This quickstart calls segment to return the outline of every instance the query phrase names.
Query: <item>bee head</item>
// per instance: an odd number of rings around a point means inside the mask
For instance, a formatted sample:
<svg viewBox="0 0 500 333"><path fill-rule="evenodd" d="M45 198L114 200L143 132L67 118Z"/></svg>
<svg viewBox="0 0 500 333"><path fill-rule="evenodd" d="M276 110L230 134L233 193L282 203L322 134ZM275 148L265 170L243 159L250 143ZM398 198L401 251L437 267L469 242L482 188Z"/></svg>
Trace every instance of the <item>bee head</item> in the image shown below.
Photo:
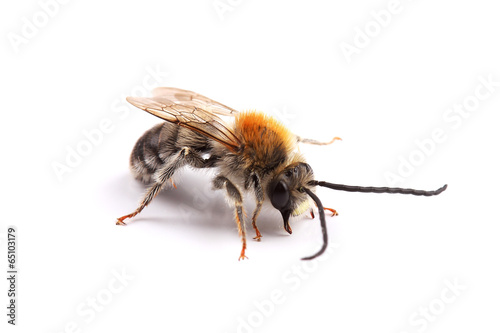
<svg viewBox="0 0 500 333"><path fill-rule="evenodd" d="M280 211L282 215L284 224L284 228L288 233L292 233L289 223L290 216L296 216L301 214L310 208L310 201L308 195L301 189L313 180L313 172L311 167L307 163L299 162L288 166L273 179L270 182L267 191L268 196L274 208Z"/></svg>
<svg viewBox="0 0 500 333"><path fill-rule="evenodd" d="M267 190L267 194L272 204L282 215L285 229L288 233L292 233L289 223L290 215L295 216L301 214L311 207L311 200L317 205L323 238L323 244L320 250L312 256L301 258L304 260L311 260L321 255L326 250L328 243L328 236L324 208L320 200L314 192L315 187L319 186L337 190L352 192L379 193L393 193L408 194L422 196L432 196L437 195L446 190L447 184L434 191L428 191L405 188L352 186L314 180L312 168L306 162L296 162L289 165L270 181Z"/></svg>

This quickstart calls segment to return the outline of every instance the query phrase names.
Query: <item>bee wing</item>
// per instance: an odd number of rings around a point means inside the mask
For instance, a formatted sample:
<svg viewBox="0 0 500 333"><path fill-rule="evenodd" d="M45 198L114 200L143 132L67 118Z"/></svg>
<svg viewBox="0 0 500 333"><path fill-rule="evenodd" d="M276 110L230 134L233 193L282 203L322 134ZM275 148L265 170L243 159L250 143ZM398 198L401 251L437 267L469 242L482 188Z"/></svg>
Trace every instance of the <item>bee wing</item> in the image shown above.
<svg viewBox="0 0 500 333"><path fill-rule="evenodd" d="M154 97L163 97L177 104L181 104L187 106L192 106L203 109L206 111L220 115L227 116L233 116L238 113L238 111L227 106L202 95L198 94L194 92L182 89L169 87L159 87L154 89L152 93Z"/></svg>
<svg viewBox="0 0 500 333"><path fill-rule="evenodd" d="M223 120L213 113L205 110L199 106L199 102L193 103L175 102L163 95L148 98L142 97L126 97L127 101L133 105L169 122L174 123L189 129L193 130L221 143L231 150L237 152L241 145L241 142L228 125Z"/></svg>

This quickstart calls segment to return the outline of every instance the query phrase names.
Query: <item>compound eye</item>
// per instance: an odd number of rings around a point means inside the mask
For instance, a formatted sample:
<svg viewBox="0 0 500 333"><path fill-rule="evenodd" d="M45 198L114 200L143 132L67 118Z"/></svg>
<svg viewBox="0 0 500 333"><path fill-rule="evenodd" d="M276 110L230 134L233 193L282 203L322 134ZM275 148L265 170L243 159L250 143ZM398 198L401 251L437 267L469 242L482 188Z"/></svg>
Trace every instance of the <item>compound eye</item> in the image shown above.
<svg viewBox="0 0 500 333"><path fill-rule="evenodd" d="M279 181L276 185L272 193L271 200L272 205L277 209L280 210L286 206L288 206L287 205L289 201L290 195L288 187L285 182L281 181Z"/></svg>

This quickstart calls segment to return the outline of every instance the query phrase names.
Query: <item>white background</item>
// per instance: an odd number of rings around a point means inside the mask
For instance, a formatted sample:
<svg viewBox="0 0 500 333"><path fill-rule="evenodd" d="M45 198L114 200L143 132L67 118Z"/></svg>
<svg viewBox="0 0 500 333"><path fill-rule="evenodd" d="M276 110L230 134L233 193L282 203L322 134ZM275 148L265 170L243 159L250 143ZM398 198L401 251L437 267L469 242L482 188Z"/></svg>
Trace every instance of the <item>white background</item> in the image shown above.
<svg viewBox="0 0 500 333"><path fill-rule="evenodd" d="M499 14L492 1L401 1L382 28L371 12L384 13L391 1L205 1L73 1L55 6L56 2L32 0L1 5L2 35L1 87L2 99L1 146L2 160L1 266L6 275L6 229L10 224L17 228L18 246L17 327L6 324L7 280L0 282L1 326L12 332L339 332L451 332L498 331L500 304L498 188L498 161L500 87L498 83L466 118L444 119L452 106L474 101L476 91L487 93L479 78L500 82ZM259 220L263 242L252 241L253 229L248 225L248 260L238 261L240 243L232 214L221 193L211 192L210 173L185 170L176 178L177 190L165 191L127 227L115 226L115 219L134 210L145 188L130 177L127 160L137 138L159 120L126 104L124 96L141 94L143 84L173 86L195 91L240 110L255 108L275 115L296 133L323 141L339 135L344 140L327 147L301 146L318 179L356 185L388 186L387 173L402 176L396 185L431 190L448 183L450 188L438 197L362 194L317 189L325 206L337 209L340 215L327 220L332 247L318 261L306 263L299 259L318 250L321 237L319 221L306 216L292 221L293 235L285 233L279 213L265 210ZM88 153L58 175L53 166L67 165L68 152L79 147ZM445 133L440 143L428 144L425 156L415 142L427 142L436 128ZM359 46L356 53L346 58L341 45ZM413 170L401 169L401 159L414 160ZM372 36L364 39L358 32L368 27ZM96 131L103 122L108 124L101 138ZM41 3L49 3L50 15L44 14ZM245 207L250 213L254 204L249 196ZM95 133L91 147L84 133ZM230 6L219 13L213 3ZM36 31L25 26L34 22L40 26ZM155 82L150 71L160 71ZM15 46L13 38L26 38Z"/></svg>

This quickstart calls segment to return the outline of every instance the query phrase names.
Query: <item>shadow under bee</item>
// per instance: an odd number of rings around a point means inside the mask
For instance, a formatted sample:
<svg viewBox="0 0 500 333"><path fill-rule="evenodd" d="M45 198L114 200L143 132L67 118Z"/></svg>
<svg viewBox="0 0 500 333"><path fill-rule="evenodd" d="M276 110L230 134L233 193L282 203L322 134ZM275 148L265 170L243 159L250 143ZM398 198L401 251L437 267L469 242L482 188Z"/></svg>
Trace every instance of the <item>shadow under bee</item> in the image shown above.
<svg viewBox="0 0 500 333"><path fill-rule="evenodd" d="M185 226L196 225L196 228L203 228L213 230L226 230L232 233L237 229L234 219L234 210L226 202L226 198L221 191L214 191L212 187L213 173L209 170L194 170L186 168L179 171L174 178L175 187L170 183L158 194L153 203L146 208L142 214L137 216L130 225L139 224L143 222L154 223L169 225L176 228ZM119 206L132 205L136 202L130 200L130 193L135 193L138 198L147 190L148 184L143 183L125 174L115 179L109 187L114 192L107 194L114 197ZM290 235L284 231L281 216L270 204L266 202L259 217L259 227L266 235L263 239L274 237L286 237ZM298 233L305 223L315 223L310 218L301 216L291 219L292 226ZM255 208L252 200L244 200L249 204L245 206L246 211L250 212ZM250 216L246 216L245 224L247 229L251 228Z"/></svg>

